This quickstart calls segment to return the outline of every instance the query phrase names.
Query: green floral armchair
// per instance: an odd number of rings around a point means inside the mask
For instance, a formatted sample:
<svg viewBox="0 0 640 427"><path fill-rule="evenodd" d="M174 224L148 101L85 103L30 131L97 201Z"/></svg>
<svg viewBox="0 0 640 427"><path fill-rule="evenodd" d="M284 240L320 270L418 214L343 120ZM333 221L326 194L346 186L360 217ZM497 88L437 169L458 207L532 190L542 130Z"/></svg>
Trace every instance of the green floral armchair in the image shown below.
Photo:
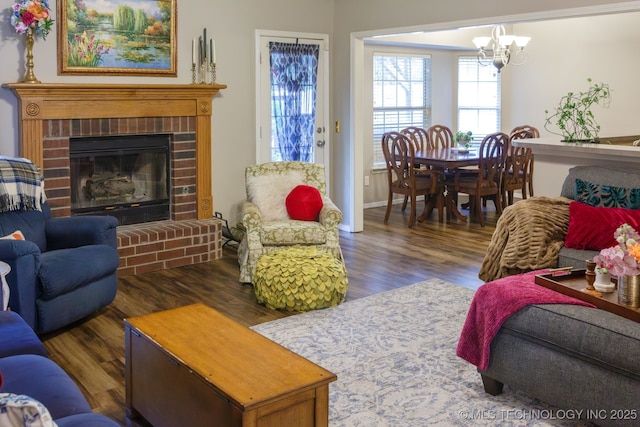
<svg viewBox="0 0 640 427"><path fill-rule="evenodd" d="M325 249L342 261L342 255L340 247L338 226L342 220L342 213L326 195L325 169L323 165L299 162L271 162L248 167L245 172L247 199L243 201L241 209L243 226L247 229L238 249L238 258L240 266L240 282L253 283L253 277L257 261L262 255L281 248L296 245L314 246ZM306 184L317 188L323 197L323 206L317 221L302 221L290 219L287 213L285 201L288 194L296 185Z"/></svg>

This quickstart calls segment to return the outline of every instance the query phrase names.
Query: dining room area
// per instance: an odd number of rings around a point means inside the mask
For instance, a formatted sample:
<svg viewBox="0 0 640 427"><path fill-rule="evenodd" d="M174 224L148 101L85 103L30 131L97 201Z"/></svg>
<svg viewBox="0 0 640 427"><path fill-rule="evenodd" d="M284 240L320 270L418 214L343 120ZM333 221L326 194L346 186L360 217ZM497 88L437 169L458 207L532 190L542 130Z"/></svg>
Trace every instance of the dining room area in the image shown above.
<svg viewBox="0 0 640 427"><path fill-rule="evenodd" d="M365 44L365 62L371 65L371 73L366 75L372 91L365 94L364 103L373 109L365 118L366 140L363 159L364 183L363 194L364 208L386 207L386 219L395 208L404 214L410 229L431 220L442 224L467 223L472 227L484 227L484 213L490 207L498 216L507 205L532 194L533 158L531 151L515 147L510 142L515 138L539 138L539 120L511 117L509 103L504 100L504 89L510 84L512 65L499 67L489 61L480 61L478 51L470 48L456 50L436 49L431 46L414 47L399 45L385 45L383 40ZM524 128L528 131L514 135Z"/></svg>
<svg viewBox="0 0 640 427"><path fill-rule="evenodd" d="M472 222L484 227L484 211L489 201L499 216L505 208L519 199L525 199L534 195L532 180L534 160L531 149L512 144L515 140L540 137L538 129L529 125L516 126L509 133L495 132L485 135L477 146L462 138L460 132L454 135L450 128L444 125L436 124L426 129L416 126L410 126L399 131L385 132L381 138L381 148L385 159L388 195L384 223L388 222L392 209L408 212L407 222L408 228L427 221L449 222L453 221Z"/></svg>
<svg viewBox="0 0 640 427"><path fill-rule="evenodd" d="M545 127L546 110L551 110L563 95L584 90L588 77L597 83L610 83L614 96L609 108L598 107L596 113L601 136L610 137L638 134L636 121L628 118L637 103L637 78L625 71L637 66L637 56L628 55L637 40L637 30L630 24L638 16L636 11L528 22L503 22L507 31L515 35L531 37L525 49L529 59L523 63L509 63L500 70L490 64L477 67L477 81L461 79L463 66L478 64L477 51L472 42L476 36L490 36L491 25L469 26L452 26L451 30L399 31L387 31L384 36L363 33L361 88L363 97L356 105L360 110L362 133L356 135L362 146L361 152L356 145L356 178L356 190L362 193L362 207L366 209L388 206L389 185L381 144L382 134L415 126L426 129L435 124L443 124L450 128L452 133L472 131L471 149L477 151L484 136L499 131L509 134L516 125L529 124L539 129L541 142L554 137L559 144L561 139ZM577 155L572 147L566 147L563 153L556 145L542 148L531 142L535 152L534 170L532 182L536 196L554 197L559 194L558 183L572 166L602 163L602 158ZM567 67L560 52L550 49L559 32L571 35L571 67ZM479 220L465 209L469 196L460 192L457 208L466 217L470 228L479 229ZM593 46L596 39L599 46L608 46L602 51L607 60L593 61ZM394 194L392 211L401 211L405 196ZM420 196L414 228L424 226L418 220L424 209L424 198ZM438 211L434 208L426 221L439 223ZM396 75L406 76L406 81L391 86L391 79ZM443 224L464 223L454 215L443 220ZM481 204L483 212L496 207L490 200ZM484 101L475 112L469 101ZM407 107L404 111L394 110L393 102ZM410 211L408 206L403 214L408 226ZM514 201L522 197L520 191L514 190ZM425 70L414 69L416 64L425 64ZM410 62L411 68L403 69L403 61ZM475 114L475 119L469 123L467 114ZM417 81L423 76L424 87ZM612 62L624 65L612 67Z"/></svg>

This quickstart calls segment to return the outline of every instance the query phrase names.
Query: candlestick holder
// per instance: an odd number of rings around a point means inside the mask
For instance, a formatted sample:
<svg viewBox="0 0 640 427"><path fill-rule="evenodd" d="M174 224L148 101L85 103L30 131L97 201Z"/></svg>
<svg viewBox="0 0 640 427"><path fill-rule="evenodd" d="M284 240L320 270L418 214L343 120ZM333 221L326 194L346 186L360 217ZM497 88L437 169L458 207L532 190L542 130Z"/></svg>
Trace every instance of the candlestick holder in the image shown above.
<svg viewBox="0 0 640 427"><path fill-rule="evenodd" d="M211 61L210 66L211 84L215 84L216 82L216 63Z"/></svg>
<svg viewBox="0 0 640 427"><path fill-rule="evenodd" d="M26 44L27 52L26 56L27 60L26 65L26 73L22 83L41 83L36 77L34 71L33 50L34 42L33 33L30 28L27 32Z"/></svg>
<svg viewBox="0 0 640 427"><path fill-rule="evenodd" d="M207 74L207 69L206 71L207 66L206 62L203 61L200 66L200 79L199 83L202 84L206 84Z"/></svg>
<svg viewBox="0 0 640 427"><path fill-rule="evenodd" d="M197 84L198 82L198 78L196 64L194 63L193 62L191 70L192 72L192 84Z"/></svg>

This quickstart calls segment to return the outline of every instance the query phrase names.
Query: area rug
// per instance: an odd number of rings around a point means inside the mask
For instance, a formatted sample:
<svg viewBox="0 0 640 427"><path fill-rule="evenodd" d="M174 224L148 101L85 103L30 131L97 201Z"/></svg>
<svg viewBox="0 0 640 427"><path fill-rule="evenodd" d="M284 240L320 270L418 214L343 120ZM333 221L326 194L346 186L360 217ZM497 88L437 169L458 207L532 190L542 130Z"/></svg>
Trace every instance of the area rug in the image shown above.
<svg viewBox="0 0 640 427"><path fill-rule="evenodd" d="M561 419L564 413L506 385L502 395L492 396L484 392L479 374L474 367L455 355L456 346L474 291L435 279L347 302L332 308L300 314L255 326L254 330L336 374L339 380L330 384L330 427L384 427L440 425L444 426L499 425L576 426L575 422Z"/></svg>

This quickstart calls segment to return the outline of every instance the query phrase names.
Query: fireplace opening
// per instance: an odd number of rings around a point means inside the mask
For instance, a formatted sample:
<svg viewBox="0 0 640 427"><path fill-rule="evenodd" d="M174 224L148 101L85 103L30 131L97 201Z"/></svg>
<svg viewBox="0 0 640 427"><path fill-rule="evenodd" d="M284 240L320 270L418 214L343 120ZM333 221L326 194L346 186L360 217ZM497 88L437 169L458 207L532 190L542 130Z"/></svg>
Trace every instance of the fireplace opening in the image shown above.
<svg viewBox="0 0 640 427"><path fill-rule="evenodd" d="M170 194L169 163L170 134L154 134L152 135L137 135L70 138L70 147L71 215L111 215L117 218L120 225L125 225L170 219L169 194Z"/></svg>

